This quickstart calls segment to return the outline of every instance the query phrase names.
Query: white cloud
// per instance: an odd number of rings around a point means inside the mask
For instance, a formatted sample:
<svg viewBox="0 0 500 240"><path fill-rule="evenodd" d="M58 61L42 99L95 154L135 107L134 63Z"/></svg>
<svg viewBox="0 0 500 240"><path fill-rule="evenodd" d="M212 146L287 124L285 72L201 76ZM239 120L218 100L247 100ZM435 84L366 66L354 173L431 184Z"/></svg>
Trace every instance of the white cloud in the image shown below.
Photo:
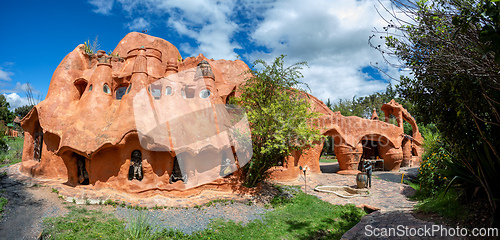
<svg viewBox="0 0 500 240"><path fill-rule="evenodd" d="M150 23L148 21L141 17L142 18L137 18L135 19L131 22L126 24L129 30L133 31L135 30L139 31L142 30L146 30L150 27Z"/></svg>
<svg viewBox="0 0 500 240"><path fill-rule="evenodd" d="M0 67L0 80L11 81L11 77L9 77L13 75L13 73L11 72L3 71Z"/></svg>
<svg viewBox="0 0 500 240"><path fill-rule="evenodd" d="M313 3L298 0L280 1L263 13L264 20L258 25L251 35L252 39L258 44L272 50L270 55L259 52L250 53L248 57L252 59L261 58L268 61L280 54L286 54L289 63L301 61L308 61L310 68L303 70L304 77L303 81L309 84L313 95L324 100L330 98L335 101L341 98L351 98L355 95L360 96L367 95L377 91L384 90L387 84L382 81L368 81L370 77L359 70L376 62L383 63L380 53L370 47L367 41L372 32L373 27L381 27L386 25L373 6L378 5L378 1L368 0L361 1L347 0L330 1L324 0L318 0Z"/></svg>
<svg viewBox="0 0 500 240"><path fill-rule="evenodd" d="M28 100L26 97L21 97L16 93L12 93L8 94L3 94L6 98L6 99L10 106L10 110L14 110L15 108L27 105L29 101Z"/></svg>
<svg viewBox="0 0 500 240"><path fill-rule="evenodd" d="M196 42L196 46L184 45L183 49L187 51L186 54L195 56L201 53L210 58L219 59L234 59L236 54L233 50L241 46L231 39L240 27L230 17L234 17L236 4L231 1L217 1L211 0L207 1L201 0L175 1L159 0L118 0L122 9L131 16L140 15L154 14L166 19L167 26L173 29L181 35L194 39ZM126 25L132 30L141 30L145 28L140 27L134 29L130 26L141 25L141 19L145 20L141 17L134 20Z"/></svg>
<svg viewBox="0 0 500 240"><path fill-rule="evenodd" d="M114 0L91 0L88 2L98 8L93 10L94 12L106 15L110 14L110 10L111 11L113 6Z"/></svg>
<svg viewBox="0 0 500 240"><path fill-rule="evenodd" d="M248 45L262 46L265 51L259 51L255 49L244 49L244 57L250 61L261 59L269 61L281 54L289 55L285 60L289 63L308 61L310 68L303 70L304 76L303 81L309 84L313 95L324 100L329 98L335 101L341 98L349 98L367 95L377 91L383 91L387 84L381 80L374 80L360 70L377 62L380 68L387 70L392 76L398 76L399 70L386 67L379 52L368 46L368 39L375 27L380 29L387 24L379 15L374 7L381 9L378 0L340 0L336 1L322 0L311 2L300 0L270 0L236 1L194 0L180 1L158 0L118 0L122 9L134 20L126 26L130 27L148 23L144 19L155 19L150 17L154 15L166 23L168 27L182 36L195 40L195 44L188 42L178 45L179 49L188 55L195 56L202 52L206 57L217 59L233 59L237 56L235 49ZM381 0L384 5L389 6L389 0ZM380 39L374 39L376 44L382 44Z"/></svg>

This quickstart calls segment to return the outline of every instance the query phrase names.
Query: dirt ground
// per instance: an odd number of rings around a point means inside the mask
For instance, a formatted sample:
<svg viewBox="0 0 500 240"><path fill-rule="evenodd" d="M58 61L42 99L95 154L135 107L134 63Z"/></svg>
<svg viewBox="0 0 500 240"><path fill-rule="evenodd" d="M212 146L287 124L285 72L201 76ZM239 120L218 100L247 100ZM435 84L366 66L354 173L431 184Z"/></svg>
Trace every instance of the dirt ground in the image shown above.
<svg viewBox="0 0 500 240"><path fill-rule="evenodd" d="M42 225L43 219L47 217L61 216L69 212L65 207L74 203L69 203L62 199L58 198L58 194L53 192L51 187L37 185L29 181L19 181L6 175L2 174L7 169L3 168L0 171L0 195L10 200L7 204L0 220L0 239L38 239L42 231ZM254 196L253 201L260 202L268 202L276 193L274 188L267 188L263 186L263 194L258 196ZM396 182L401 182L401 173L396 174L392 174L385 172L376 172L375 177L381 180ZM116 213L115 207L100 205L84 206L90 209L95 209L110 213ZM322 164L321 169L323 173L334 173L338 168L338 164Z"/></svg>
<svg viewBox="0 0 500 240"><path fill-rule="evenodd" d="M5 208L0 221L0 238L5 239L37 239L42 230L41 222L44 217L63 215L68 211L64 208L63 201L58 198L57 194L53 193L46 187L39 186L34 184L20 182L12 179L2 174L0 178L0 196L7 198L8 202Z"/></svg>

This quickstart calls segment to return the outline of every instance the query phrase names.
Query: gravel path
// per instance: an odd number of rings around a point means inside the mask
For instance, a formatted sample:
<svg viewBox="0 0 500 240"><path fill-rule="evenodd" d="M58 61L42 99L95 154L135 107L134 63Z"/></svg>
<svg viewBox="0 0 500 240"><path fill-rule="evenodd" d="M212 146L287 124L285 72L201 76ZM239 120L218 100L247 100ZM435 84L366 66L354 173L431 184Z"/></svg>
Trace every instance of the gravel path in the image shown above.
<svg viewBox="0 0 500 240"><path fill-rule="evenodd" d="M263 215L270 210L258 205L248 205L240 203L216 203L216 204L208 207L194 208L173 208L158 210L148 210L150 225L161 228L174 229L179 230L187 234L206 229L211 221L212 220L220 218L226 221L231 220L237 222L241 222L244 224L257 219L261 220ZM141 212L137 210L118 207L115 212L116 216L125 220L136 218Z"/></svg>

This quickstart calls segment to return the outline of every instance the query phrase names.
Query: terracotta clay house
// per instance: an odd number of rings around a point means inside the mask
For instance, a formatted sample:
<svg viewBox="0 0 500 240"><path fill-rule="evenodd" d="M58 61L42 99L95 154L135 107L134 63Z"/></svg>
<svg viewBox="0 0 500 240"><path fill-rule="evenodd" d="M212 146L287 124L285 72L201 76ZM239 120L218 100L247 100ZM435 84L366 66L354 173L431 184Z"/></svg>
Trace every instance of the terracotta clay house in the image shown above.
<svg viewBox="0 0 500 240"><path fill-rule="evenodd" d="M419 165L423 151L422 145L423 141L415 120L402 106L393 100L383 105L381 109L385 114L385 121L380 121L375 109L371 119L366 119L355 116L344 117L338 112L332 112L324 103L313 96L309 97L315 111L322 114L319 118L312 121L312 125L320 130L321 134L334 137L334 151L339 164L339 174L357 174L359 164L362 159L369 160L375 160L385 171L397 171L400 167L413 166ZM320 173L319 159L323 148L323 142L304 150L295 152L284 162L283 166L274 167L272 177L283 180L296 178L301 172L300 167L308 166L310 173ZM403 121L407 121L412 127L412 136L406 135L403 128ZM397 125L389 123L390 115L396 117Z"/></svg>
<svg viewBox="0 0 500 240"><path fill-rule="evenodd" d="M120 41L112 54L86 52L84 44L77 47L64 58L53 74L46 99L34 107L21 122L25 132L23 155L20 171L32 176L63 181L67 185L76 187L84 185L91 188L109 188L128 193L183 195L194 189L227 189L234 184L240 173L238 169L249 161L252 151L248 124L243 110L226 104L249 75L244 73L249 69L245 62L207 59L202 55L183 59L174 45L162 39L135 32L127 35ZM397 103L391 102L382 107L383 112L396 116L399 126L376 120L348 117L332 112L317 98L310 96L314 109L324 115L312 122L325 135L334 136L336 152L342 171L349 173L357 170L357 164L363 154L376 156L385 159L385 170L396 170L400 165L416 164L420 156L421 138L413 118ZM311 148L295 153L284 162L283 166L272 169L274 177L284 179L298 176L300 166L308 165L312 172L319 172L319 159L322 147L321 142ZM403 135L402 120L409 121L414 128L413 136Z"/></svg>

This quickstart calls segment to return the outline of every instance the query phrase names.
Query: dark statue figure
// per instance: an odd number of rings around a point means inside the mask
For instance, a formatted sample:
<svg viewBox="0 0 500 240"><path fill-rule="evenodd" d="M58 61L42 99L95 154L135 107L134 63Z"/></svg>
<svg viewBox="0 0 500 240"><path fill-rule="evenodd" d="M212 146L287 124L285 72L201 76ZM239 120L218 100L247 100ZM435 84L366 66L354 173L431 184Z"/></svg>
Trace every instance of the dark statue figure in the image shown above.
<svg viewBox="0 0 500 240"><path fill-rule="evenodd" d="M143 179L142 159L142 155L140 151L138 150L134 150L132 153L131 157L131 161L129 171L129 175L128 179L131 180L136 179L140 181Z"/></svg>
<svg viewBox="0 0 500 240"><path fill-rule="evenodd" d="M363 166L365 171L366 171L366 174L368 179L367 183L367 187L370 187L371 189L371 184L372 170L372 166L371 162L365 161Z"/></svg>

